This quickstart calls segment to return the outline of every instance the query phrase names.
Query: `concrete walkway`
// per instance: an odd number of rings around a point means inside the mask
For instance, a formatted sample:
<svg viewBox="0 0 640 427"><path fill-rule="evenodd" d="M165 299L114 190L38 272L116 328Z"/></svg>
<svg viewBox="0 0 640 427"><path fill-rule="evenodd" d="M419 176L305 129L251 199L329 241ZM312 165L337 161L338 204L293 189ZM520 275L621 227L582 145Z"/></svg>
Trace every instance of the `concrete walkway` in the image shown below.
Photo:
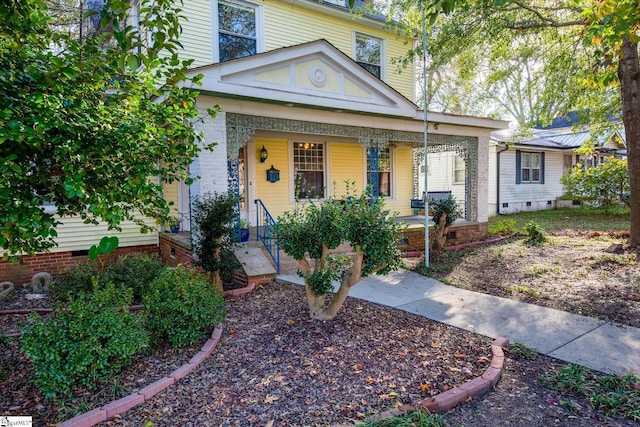
<svg viewBox="0 0 640 427"><path fill-rule="evenodd" d="M620 375L631 373L640 376L640 329L616 324L592 318L457 288L406 270L400 270L385 276L374 276L364 279L352 288L350 296L407 311L456 327L493 338L506 337L511 343L519 342L544 354L571 363L578 364L597 371ZM304 282L296 274L276 276L278 280L299 284Z"/></svg>

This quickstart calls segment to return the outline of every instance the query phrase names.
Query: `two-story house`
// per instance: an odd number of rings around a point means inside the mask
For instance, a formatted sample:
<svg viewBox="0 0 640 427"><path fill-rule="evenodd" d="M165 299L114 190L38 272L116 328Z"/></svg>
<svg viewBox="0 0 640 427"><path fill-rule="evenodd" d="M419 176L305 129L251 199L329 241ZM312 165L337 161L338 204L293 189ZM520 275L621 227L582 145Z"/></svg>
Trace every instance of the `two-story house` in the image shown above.
<svg viewBox="0 0 640 427"><path fill-rule="evenodd" d="M183 3L183 14L187 16L180 39L183 46L182 56L195 59L192 73L204 75L197 102L203 113L209 107L220 105L222 109L215 119L208 119L201 127L208 143L217 142L213 151L203 151L193 163L192 172L201 178L189 186L180 183L163 186L164 197L174 202L181 219L182 230L188 231L192 200L202 195L234 189L242 196L241 217L255 224L258 198L275 217L295 206L297 194L301 201L344 194L344 180L352 180L360 191L371 183L375 194L385 197L386 208L404 215L412 215L411 200L418 195L418 171L416 157L424 145L423 112L411 101L416 96L414 67L400 68L393 59L403 56L413 41L387 30L382 16L353 14L341 1L289 0L190 0ZM491 131L506 127L506 122L476 117L429 113L429 151L456 151L464 161L466 185L466 220L481 233L487 231L487 181L488 145ZM82 254L108 232L105 227L87 230L87 226L67 227L67 220L58 232L62 244L53 250L67 255ZM158 244L158 235L137 235L132 228L125 225L126 238L120 240L122 249ZM47 264L54 271L55 265Z"/></svg>

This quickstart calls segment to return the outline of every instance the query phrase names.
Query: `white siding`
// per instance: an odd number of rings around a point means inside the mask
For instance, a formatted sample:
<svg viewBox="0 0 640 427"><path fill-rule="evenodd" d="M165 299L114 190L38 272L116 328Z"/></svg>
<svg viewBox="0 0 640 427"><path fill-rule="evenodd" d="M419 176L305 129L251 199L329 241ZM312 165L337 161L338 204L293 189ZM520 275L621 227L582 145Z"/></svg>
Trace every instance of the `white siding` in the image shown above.
<svg viewBox="0 0 640 427"><path fill-rule="evenodd" d="M454 183L454 165L456 152L444 152L442 153L432 153L428 155L428 191L450 191L463 210L465 206L465 183ZM423 175L421 175L421 180L419 186L420 190L419 194L422 194L422 189L424 188Z"/></svg>
<svg viewBox="0 0 640 427"><path fill-rule="evenodd" d="M513 213L523 211L529 211L551 209L555 207L556 198L563 196L563 187L560 181L563 169L563 152L545 152L544 177L544 184L530 183L516 184L516 150L512 148L500 154L500 193L499 197L500 213ZM503 207L504 203L508 203L508 207ZM536 150L526 150L532 152Z"/></svg>

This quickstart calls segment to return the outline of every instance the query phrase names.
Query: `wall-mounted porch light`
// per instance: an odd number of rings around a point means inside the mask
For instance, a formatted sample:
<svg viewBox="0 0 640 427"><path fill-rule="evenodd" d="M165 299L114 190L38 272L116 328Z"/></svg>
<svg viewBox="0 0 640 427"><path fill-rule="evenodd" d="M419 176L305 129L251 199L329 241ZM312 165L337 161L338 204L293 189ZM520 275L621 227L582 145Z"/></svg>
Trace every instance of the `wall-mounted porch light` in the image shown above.
<svg viewBox="0 0 640 427"><path fill-rule="evenodd" d="M260 163L264 163L268 157L268 153L266 149L263 144L262 150L261 148L260 153Z"/></svg>

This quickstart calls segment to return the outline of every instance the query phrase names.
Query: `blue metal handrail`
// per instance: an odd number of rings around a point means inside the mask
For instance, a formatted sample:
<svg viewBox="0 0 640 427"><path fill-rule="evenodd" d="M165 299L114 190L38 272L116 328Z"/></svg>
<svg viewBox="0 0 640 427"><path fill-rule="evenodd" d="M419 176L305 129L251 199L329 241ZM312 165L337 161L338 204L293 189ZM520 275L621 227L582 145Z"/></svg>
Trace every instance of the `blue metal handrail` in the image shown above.
<svg viewBox="0 0 640 427"><path fill-rule="evenodd" d="M267 251L275 263L278 275L280 272L280 250L277 238L277 223L269 212L265 205L259 198L254 201L256 205L257 220L256 229L256 239L263 243Z"/></svg>

